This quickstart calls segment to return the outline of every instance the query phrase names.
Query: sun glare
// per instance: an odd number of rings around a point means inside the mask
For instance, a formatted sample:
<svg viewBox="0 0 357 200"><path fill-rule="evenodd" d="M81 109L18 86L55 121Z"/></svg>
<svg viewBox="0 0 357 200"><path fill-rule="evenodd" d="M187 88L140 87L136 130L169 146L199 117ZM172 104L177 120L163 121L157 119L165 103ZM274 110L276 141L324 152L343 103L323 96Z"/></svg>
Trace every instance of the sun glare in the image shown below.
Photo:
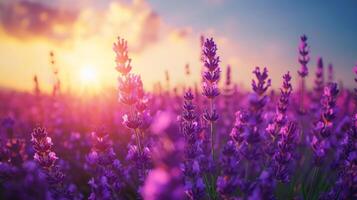
<svg viewBox="0 0 357 200"><path fill-rule="evenodd" d="M80 85L80 92L86 94L94 94L100 91L101 89L100 82L100 78L98 70L93 66L91 65L84 65L80 70L78 76L79 79L81 84Z"/></svg>
<svg viewBox="0 0 357 200"><path fill-rule="evenodd" d="M93 83L97 82L97 71L91 66L84 66L80 71L80 77L82 84L87 85L93 85Z"/></svg>

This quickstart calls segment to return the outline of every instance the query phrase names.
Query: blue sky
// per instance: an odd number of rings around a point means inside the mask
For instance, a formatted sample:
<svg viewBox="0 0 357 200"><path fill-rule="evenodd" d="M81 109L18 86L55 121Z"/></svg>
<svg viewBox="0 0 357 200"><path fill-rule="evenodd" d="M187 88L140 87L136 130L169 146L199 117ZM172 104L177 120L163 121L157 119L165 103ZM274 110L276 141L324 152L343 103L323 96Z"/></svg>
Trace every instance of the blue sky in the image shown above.
<svg viewBox="0 0 357 200"><path fill-rule="evenodd" d="M272 1L256 0L252 1L236 0L199 0L195 1L183 0L177 1L167 0L163 1L155 0L148 0L151 6L169 23L178 26L191 26L196 31L208 29L213 29L221 35L241 41L246 41L250 46L259 48L275 41L282 45L286 50L282 59L296 61L296 50L298 42L298 37L303 33L308 35L311 48L312 59L311 66L316 62L317 56L323 56L325 63L332 62L340 75L339 78L343 78L347 75L352 79L351 70L357 62L357 1L335 1L331 0L323 1L290 1L278 0ZM353 81L348 81L349 85Z"/></svg>

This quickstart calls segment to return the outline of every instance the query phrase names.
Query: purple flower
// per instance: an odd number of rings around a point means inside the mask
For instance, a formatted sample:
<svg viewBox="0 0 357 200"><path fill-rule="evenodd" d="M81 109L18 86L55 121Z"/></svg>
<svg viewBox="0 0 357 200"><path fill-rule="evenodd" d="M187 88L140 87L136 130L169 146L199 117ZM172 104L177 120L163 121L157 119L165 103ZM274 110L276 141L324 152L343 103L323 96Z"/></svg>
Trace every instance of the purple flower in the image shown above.
<svg viewBox="0 0 357 200"><path fill-rule="evenodd" d="M330 122L335 118L336 110L335 112L336 99L339 92L338 88L336 83L329 83L324 89L323 97L321 103L323 108L322 117L323 120L320 121L324 121L324 125L326 126L330 126L331 125Z"/></svg>
<svg viewBox="0 0 357 200"><path fill-rule="evenodd" d="M207 97L209 99L214 99L216 97L220 94L218 87L216 84L212 85L210 85L204 82L203 85L203 95Z"/></svg>
<svg viewBox="0 0 357 200"><path fill-rule="evenodd" d="M216 110L214 109L213 108L212 112L206 111L205 112L203 116L203 117L205 120L210 122L214 122L218 120L219 116Z"/></svg>
<svg viewBox="0 0 357 200"><path fill-rule="evenodd" d="M240 177L237 175L239 174L238 167L240 163L239 162L239 155L236 148L235 143L232 141L228 141L226 145L224 146L221 157L220 161L221 167L221 174L217 179L217 191L219 192L223 199L228 199L234 196L241 183Z"/></svg>
<svg viewBox="0 0 357 200"><path fill-rule="evenodd" d="M277 105L276 111L273 122L269 124L266 130L272 137L276 137L276 133L279 132L280 127L284 126L286 122L287 114L286 114L289 103L290 96L292 91L292 87L290 81L291 81L291 77L289 72L283 76L283 83L281 89L280 87L281 94L278 102Z"/></svg>
<svg viewBox="0 0 357 200"><path fill-rule="evenodd" d="M301 65L301 67L298 73L302 78L306 77L308 75L308 71L307 64L309 62L310 58L308 54L309 54L309 48L307 42L307 37L306 35L302 35L300 38L299 51L299 62Z"/></svg>
<svg viewBox="0 0 357 200"><path fill-rule="evenodd" d="M231 67L229 64L227 67L226 76L226 80L225 84L227 87L231 85Z"/></svg>
<svg viewBox="0 0 357 200"><path fill-rule="evenodd" d="M310 59L309 55L309 48L307 42L307 37L306 35L302 35L300 38L299 53L299 59L298 59L301 66L300 70L298 70L298 73L301 78L300 94L300 98L299 100L300 102L299 113L304 114L305 112L305 107L304 100L306 97L304 96L305 88L305 78L308 74L307 62L308 63Z"/></svg>
<svg viewBox="0 0 357 200"><path fill-rule="evenodd" d="M179 200L184 199L185 194L184 193L184 189L181 183L180 173L179 169L175 168L170 170L166 170L162 168L158 168L151 171L148 176L142 191L143 198L146 200L167 200L165 199Z"/></svg>
<svg viewBox="0 0 357 200"><path fill-rule="evenodd" d="M43 128L37 128L33 130L32 134L32 138L31 140L33 144L33 147L35 151L34 159L38 162L41 167L47 170L49 170L54 166L56 161L58 158L55 153L51 151L53 144L50 137L47 137L47 133L45 129Z"/></svg>
<svg viewBox="0 0 357 200"><path fill-rule="evenodd" d="M215 43L212 38L210 39L206 39L203 46L203 59L206 70L203 74L204 83L203 84L203 95L209 99L209 109L205 109L204 119L210 123L210 130L211 152L212 160L214 160L215 136L213 128L214 122L218 120L219 116L217 112L214 108L214 101L213 103L214 98L218 96L220 93L217 85L219 80L221 69L220 71L219 63L220 61L219 56L216 55L217 47Z"/></svg>
<svg viewBox="0 0 357 200"><path fill-rule="evenodd" d="M296 132L297 128L296 123L292 122L291 122L285 126L281 129L280 136L281 136L278 142L277 150L274 155L273 158L273 168L275 176L278 181L284 182L288 182L290 179L291 168L290 168L293 163L293 156L296 145L297 137Z"/></svg>
<svg viewBox="0 0 357 200"><path fill-rule="evenodd" d="M252 79L252 88L255 93L252 95L250 100L249 101L250 105L249 110L250 108L250 115L252 123L251 124L252 128L257 129L261 124L262 118L262 114L264 110L264 108L267 102L267 97L265 94L267 90L271 85L271 81L268 77L268 71L266 67L262 72L259 67L256 67L254 71L252 72L256 75L256 80Z"/></svg>
<svg viewBox="0 0 357 200"><path fill-rule="evenodd" d="M99 130L98 132L92 132L93 145L90 153L87 157L87 161L93 171L91 173L93 176L88 183L91 188L91 193L89 199L96 199L101 198L108 199L117 197L121 191L122 187L123 187L124 171L120 162L116 157L116 155L112 147L112 143L109 139L109 135L103 130Z"/></svg>
<svg viewBox="0 0 357 200"><path fill-rule="evenodd" d="M3 159L8 162L15 166L20 166L26 159L27 161L27 155L25 151L26 145L25 139L11 138L6 141L5 147L1 150L4 155Z"/></svg>
<svg viewBox="0 0 357 200"><path fill-rule="evenodd" d="M216 55L217 47L213 40L213 38L209 39L206 39L206 40L203 46L204 62L204 66L206 67L206 71L204 72L203 77L205 81L205 83L203 87L203 95L210 99L212 99L220 94L219 93L219 92L217 84L218 81L220 76L220 72L219 63L220 61L218 56Z"/></svg>
<svg viewBox="0 0 357 200"><path fill-rule="evenodd" d="M322 95L324 88L324 75L323 71L324 71L323 65L323 61L321 57L320 57L317 62L317 68L315 74L315 79L314 83L315 83L314 87L315 95L314 97L317 102L319 101Z"/></svg>
<svg viewBox="0 0 357 200"><path fill-rule="evenodd" d="M357 63L356 65L353 69L353 71L355 74L355 83L357 83ZM357 89L355 86L354 90L355 94L354 93L355 97L355 103L357 106Z"/></svg>
<svg viewBox="0 0 357 200"><path fill-rule="evenodd" d="M333 82L334 80L334 68L332 63L331 62L328 66L328 82Z"/></svg>
<svg viewBox="0 0 357 200"><path fill-rule="evenodd" d="M345 141L343 145L342 144L342 149L340 157L340 164L338 170L338 176L336 181L330 191L324 194L321 199L353 199L357 197L357 155L357 113L353 118L353 123L351 127L347 132Z"/></svg>
<svg viewBox="0 0 357 200"><path fill-rule="evenodd" d="M125 39L118 38L118 39L117 43L114 43L113 48L113 49L116 54L116 65L117 63L116 70L118 71L124 76L126 76L131 70L132 69L131 64L131 59L129 59L128 54L128 48L127 41L123 40Z"/></svg>
<svg viewBox="0 0 357 200"><path fill-rule="evenodd" d="M194 97L190 89L184 95L184 101L182 117L181 127L181 131L184 137L185 141L185 161L182 166L182 170L184 175L185 183L185 187L186 193L191 199L195 199L202 198L204 194L205 187L201 178L201 172L200 166L201 162L199 162L201 155L202 157L201 142L199 136L201 129L197 121L197 117L195 113L195 107L193 104Z"/></svg>
<svg viewBox="0 0 357 200"><path fill-rule="evenodd" d="M247 113L243 111L237 111L235 114L236 117L235 120L234 126L230 134L231 139L239 144L241 144L245 139L247 135L247 128L248 118L249 120Z"/></svg>
<svg viewBox="0 0 357 200"><path fill-rule="evenodd" d="M118 85L119 91L119 101L125 105L131 106L137 103L139 99L141 81L140 77L132 74L128 74L124 77L120 77L118 80L119 87Z"/></svg>
<svg viewBox="0 0 357 200"><path fill-rule="evenodd" d="M248 197L247 199L250 200L258 200L263 199L272 200L276 199L274 196L274 191L276 184L270 171L264 170L260 173L260 174L257 180L252 185L251 192Z"/></svg>
<svg viewBox="0 0 357 200"><path fill-rule="evenodd" d="M5 199L20 199L33 200L40 199L49 200L55 198L50 193L45 175L35 162L31 161L27 161L21 164L23 165L17 167L6 164L0 162L0 169L1 187L1 191L0 198Z"/></svg>
<svg viewBox="0 0 357 200"><path fill-rule="evenodd" d="M58 165L55 164L58 158L52 150L52 146L53 144L50 137L48 137L47 131L43 128L38 127L34 129L31 135L32 137L31 141L32 141L35 152L34 159L40 166L46 174L48 184L49 184L52 197L56 199L63 198L78 199L82 195L78 194L75 194L73 190L70 190L70 186L64 183L65 174L60 170Z"/></svg>
<svg viewBox="0 0 357 200"><path fill-rule="evenodd" d="M264 69L262 73L259 67L256 67L254 71L253 72L255 75L257 79L257 81L253 79L252 82L252 88L253 90L257 95L262 96L267 90L271 85L271 79L268 79L268 71L266 67Z"/></svg>
<svg viewBox="0 0 357 200"><path fill-rule="evenodd" d="M323 97L321 101L322 107L320 120L316 123L313 132L313 137L311 142L312 148L315 154L316 162L317 164L321 164L322 160L325 156L326 152L330 147L330 142L329 138L332 133L334 129L334 125L333 120L335 119L336 113L335 109L337 94L338 96L339 91L336 83L329 83L324 89Z"/></svg>
<svg viewBox="0 0 357 200"><path fill-rule="evenodd" d="M144 147L142 150L136 145L129 144L128 147L129 149L126 158L127 161L129 161L130 165L128 169L129 173L134 177L138 177L139 187L143 184L148 173L152 168L152 164L151 151L148 147Z"/></svg>
<svg viewBox="0 0 357 200"><path fill-rule="evenodd" d="M131 69L130 60L128 56L127 43L124 39L118 38L118 42L114 46L114 50L117 55L116 61L117 63L117 70L123 75L118 79L119 99L120 102L127 106L128 111L123 116L123 123L134 135L136 141L136 145L130 144L127 159L131 162L130 171L133 172L132 168L138 168L136 175L139 182L139 187L143 183L148 171L150 168L150 150L145 143L144 132L150 127L152 119L147 105L148 99L143 89L143 84L140 77L131 73L130 74Z"/></svg>
<svg viewBox="0 0 357 200"><path fill-rule="evenodd" d="M208 70L209 72L213 72L218 69L219 69L219 67L218 65L220 61L219 57L216 55L217 47L214 41L213 42L213 38L209 39L206 39L203 46L204 61L204 65Z"/></svg>

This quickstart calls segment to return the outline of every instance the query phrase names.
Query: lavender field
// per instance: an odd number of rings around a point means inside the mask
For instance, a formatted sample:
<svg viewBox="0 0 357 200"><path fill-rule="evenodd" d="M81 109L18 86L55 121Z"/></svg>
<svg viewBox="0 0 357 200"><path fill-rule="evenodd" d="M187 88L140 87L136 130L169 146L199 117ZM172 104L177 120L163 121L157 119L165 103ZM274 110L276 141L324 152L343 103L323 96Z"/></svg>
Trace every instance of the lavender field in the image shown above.
<svg viewBox="0 0 357 200"><path fill-rule="evenodd" d="M111 51L111 66L100 69L114 76L115 87L93 89L99 72L87 67L73 81L75 86L84 83L85 89L80 92L66 89L67 80L60 75L62 69L58 65L56 49L47 51L48 55L42 55L50 69L48 73L54 78L49 89L39 75L30 76L31 82L17 82L18 86L26 86L30 90L23 90L0 88L0 199L13 200L89 199L94 200L249 200L350 200L357 199L357 65L341 69L356 78L351 80L323 58L312 54L316 38L303 34L294 41L295 69L279 70L279 77L272 76L270 67L258 66L247 72L237 70L234 65L227 65L214 33L194 38L198 45L197 64L186 64L179 68L167 70L150 69L144 72L136 65L137 51L124 34L110 41L113 45L104 51ZM161 73L165 80L155 80L154 84L142 80ZM237 76L249 79L248 85L236 81ZM183 76L181 84L172 80ZM5 80L6 76L17 76L8 74L0 76ZM37 56L34 60L44 60ZM346 83L355 83L352 87ZM170 60L174 63L180 60Z"/></svg>

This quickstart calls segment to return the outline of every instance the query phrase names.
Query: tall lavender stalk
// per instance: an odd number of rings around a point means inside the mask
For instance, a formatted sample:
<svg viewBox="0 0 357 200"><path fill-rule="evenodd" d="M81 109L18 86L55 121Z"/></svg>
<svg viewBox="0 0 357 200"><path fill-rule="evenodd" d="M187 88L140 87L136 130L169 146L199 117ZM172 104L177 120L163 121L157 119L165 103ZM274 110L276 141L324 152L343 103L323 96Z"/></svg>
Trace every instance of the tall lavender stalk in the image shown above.
<svg viewBox="0 0 357 200"><path fill-rule="evenodd" d="M61 81L59 77L59 70L57 66L56 67L56 62L55 55L53 51L50 51L50 60L51 68L52 68L55 80L53 87L52 94L54 97L59 95L61 91Z"/></svg>
<svg viewBox="0 0 357 200"><path fill-rule="evenodd" d="M228 65L226 71L226 79L225 86L228 87L231 85L231 67L232 66Z"/></svg>
<svg viewBox="0 0 357 200"><path fill-rule="evenodd" d="M339 156L339 163L338 176L336 181L331 189L328 193L324 194L321 199L325 200L330 199L353 199L357 198L357 148L357 116L356 112L352 118L352 125L349 130L347 130L344 141L342 144L342 149ZM357 64L354 69L355 77L355 82L357 82ZM357 97L357 89L355 86L354 91ZM355 106L357 106L357 101L355 101Z"/></svg>
<svg viewBox="0 0 357 200"><path fill-rule="evenodd" d="M33 79L34 87L34 92L37 98L40 94L42 92L40 90L39 83L37 75L34 75Z"/></svg>
<svg viewBox="0 0 357 200"><path fill-rule="evenodd" d="M320 100L323 93L324 87L324 72L323 61L321 57L320 57L317 62L317 66L315 74L314 87L314 91L315 93L314 98L315 102L318 102Z"/></svg>
<svg viewBox="0 0 357 200"><path fill-rule="evenodd" d="M183 133L185 140L185 157L184 168L186 194L193 199L200 199L204 197L205 188L201 176L201 172L199 162L200 156L202 156L201 144L199 139L200 127L197 121L197 117L195 113L195 106L193 105L193 101L194 97L190 89L184 94L184 101L182 117L181 132Z"/></svg>
<svg viewBox="0 0 357 200"><path fill-rule="evenodd" d="M355 199L357 196L357 147L357 114L354 114L352 121L352 125L349 130L347 130L344 141L341 146L342 148L340 152L339 158L338 162L339 162L336 182L334 182L333 186L328 192L323 194L320 198L321 200L338 199Z"/></svg>
<svg viewBox="0 0 357 200"><path fill-rule="evenodd" d="M127 159L131 160L134 162L137 169L139 179L141 184L143 183L150 165L150 152L149 148L145 146L143 139L145 130L150 126L151 118L147 108L147 98L143 89L143 85L140 76L130 73L131 69L131 60L128 56L128 48L127 41L119 38L116 44L115 42L113 49L116 54L116 63L117 65L116 70L122 74L118 79L119 97L119 102L127 106L129 110L123 117L123 124L135 134L136 146L130 144Z"/></svg>
<svg viewBox="0 0 357 200"><path fill-rule="evenodd" d="M323 97L321 101L322 107L320 120L317 122L313 131L313 137L311 142L312 148L315 154L316 164L320 165L325 157L327 152L326 152L330 147L330 141L329 139L334 129L334 120L336 116L336 107L335 109L337 94L338 96L339 91L336 83L329 83L329 85L325 87Z"/></svg>
<svg viewBox="0 0 357 200"><path fill-rule="evenodd" d="M213 160L215 151L214 148L215 143L214 126L214 122L218 120L218 116L219 117L214 105L214 100L220 93L217 85L220 78L220 73L221 71L219 66L220 58L216 55L217 47L215 43L212 38L210 39L206 39L203 46L204 61L204 65L206 70L203 74L204 81L203 86L203 94L209 101L209 109L205 109L204 118L210 125L211 153Z"/></svg>
<svg viewBox="0 0 357 200"><path fill-rule="evenodd" d="M121 73L122 77L119 77L118 81L119 83L119 101L125 105L129 107L130 113L123 116L124 124L135 133L137 144L141 154L142 150L140 139L140 135L136 132L140 125L140 120L135 110L135 105L138 101L139 97L138 96L139 93L138 88L140 87L141 81L140 77L129 73L132 69L131 64L131 60L128 56L128 47L127 42L123 39L118 38L118 42L114 44L113 49L116 54L116 63L117 65L116 70Z"/></svg>
<svg viewBox="0 0 357 200"><path fill-rule="evenodd" d="M265 93L270 86L272 81L268 77L268 72L266 68L262 71L257 66L253 72L258 80L252 80L252 88L255 93L250 100L249 112L241 110L235 113L236 117L235 121L234 126L230 134L231 139L235 142L239 152L242 155L248 160L254 159L256 160L260 156L260 152L262 152L260 144L262 137L261 131L262 125L262 114L265 106L267 102L267 97Z"/></svg>
<svg viewBox="0 0 357 200"><path fill-rule="evenodd" d="M299 51L299 59L298 59L301 66L300 70L298 70L298 73L301 78L300 105L300 111L304 112L305 108L304 107L304 100L305 82L305 78L308 74L308 70L307 65L310 59L309 54L309 48L307 42L307 37L306 35L302 35L300 38Z"/></svg>
<svg viewBox="0 0 357 200"><path fill-rule="evenodd" d="M275 134L279 133L280 128L284 126L286 124L287 118L287 110L289 103L290 96L292 91L292 86L290 82L291 81L291 77L289 72L287 72L283 77L283 83L281 88L280 89L281 93L276 109L276 111L273 122L269 124L266 130L272 136L274 141L277 135Z"/></svg>
<svg viewBox="0 0 357 200"><path fill-rule="evenodd" d="M333 82L334 80L334 68L332 63L331 62L328 66L328 82Z"/></svg>
<svg viewBox="0 0 357 200"><path fill-rule="evenodd" d="M252 79L252 88L255 93L256 96L250 101L250 107L252 116L254 117L253 126L257 126L260 125L264 106L266 105L267 97L265 94L268 89L271 85L271 79L268 78L268 71L266 67L264 67L263 71L258 67L257 66L253 72L253 73L256 77L256 80Z"/></svg>
<svg viewBox="0 0 357 200"><path fill-rule="evenodd" d="M220 158L221 168L221 173L219 177L218 175L217 182L217 190L220 195L222 199L230 199L235 196L236 196L237 190L241 182L239 175L239 167L238 167L240 163L239 155L235 144L233 140L229 140L223 149L222 154Z"/></svg>
<svg viewBox="0 0 357 200"><path fill-rule="evenodd" d="M185 66L185 74L186 76L190 76L191 72L190 69L190 65L187 63Z"/></svg>
<svg viewBox="0 0 357 200"><path fill-rule="evenodd" d="M113 198L117 198L123 186L123 182L121 179L124 175L120 161L118 160L112 146L112 143L109 139L109 135L104 131L102 130L97 133L95 132L92 133L93 141L93 146L91 152L87 158L88 163L93 167L92 177L89 182L88 182L91 188L91 193L89 197L90 200L100 199L101 198L108 199Z"/></svg>
<svg viewBox="0 0 357 200"><path fill-rule="evenodd" d="M47 175L47 180L50 186L51 193L54 198L69 198L70 194L66 191L64 183L64 175L56 164L56 162L58 159L55 152L52 151L53 144L51 139L48 135L47 131L43 128L37 128L33 130L31 135L32 137L31 142L32 140L33 147L35 151L34 159L41 167Z"/></svg>
<svg viewBox="0 0 357 200"><path fill-rule="evenodd" d="M355 87L354 90L354 97L355 103L354 101L355 104L356 109L357 107L357 87ZM354 79L355 83L357 83L357 64L356 64L353 70L355 74L356 77Z"/></svg>
<svg viewBox="0 0 357 200"><path fill-rule="evenodd" d="M278 142L277 150L274 155L273 158L273 168L275 176L277 180L285 183L290 181L290 176L291 170L290 166L294 163L292 162L294 155L293 157L294 152L297 142L297 137L296 132L297 128L296 123L292 122L291 122L287 124L280 130L280 138Z"/></svg>

